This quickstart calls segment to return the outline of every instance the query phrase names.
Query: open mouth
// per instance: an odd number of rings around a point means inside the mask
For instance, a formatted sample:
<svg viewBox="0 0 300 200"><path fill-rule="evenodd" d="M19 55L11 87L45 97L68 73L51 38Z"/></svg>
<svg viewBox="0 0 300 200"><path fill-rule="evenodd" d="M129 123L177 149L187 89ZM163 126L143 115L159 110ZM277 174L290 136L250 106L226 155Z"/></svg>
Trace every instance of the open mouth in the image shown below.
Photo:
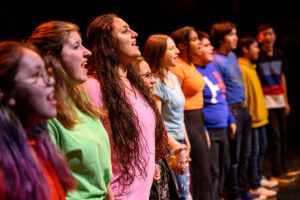
<svg viewBox="0 0 300 200"><path fill-rule="evenodd" d="M87 61L85 61L81 63L81 67L82 67L86 69L88 68Z"/></svg>
<svg viewBox="0 0 300 200"><path fill-rule="evenodd" d="M47 96L47 100L51 102L51 104L56 105L57 103L56 99L54 97L54 93L55 95L54 91L52 92Z"/></svg>

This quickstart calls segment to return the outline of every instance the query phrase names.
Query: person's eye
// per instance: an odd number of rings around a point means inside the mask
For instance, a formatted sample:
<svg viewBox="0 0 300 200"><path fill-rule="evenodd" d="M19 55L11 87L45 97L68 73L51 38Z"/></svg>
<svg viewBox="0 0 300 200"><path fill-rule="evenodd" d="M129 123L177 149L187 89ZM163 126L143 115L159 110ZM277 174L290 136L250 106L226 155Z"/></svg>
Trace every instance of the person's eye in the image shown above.
<svg viewBox="0 0 300 200"><path fill-rule="evenodd" d="M125 29L121 32L124 33L126 33L130 30L126 29Z"/></svg>
<svg viewBox="0 0 300 200"><path fill-rule="evenodd" d="M41 73L39 72L35 72L37 73L32 74L32 78L38 78L39 77Z"/></svg>

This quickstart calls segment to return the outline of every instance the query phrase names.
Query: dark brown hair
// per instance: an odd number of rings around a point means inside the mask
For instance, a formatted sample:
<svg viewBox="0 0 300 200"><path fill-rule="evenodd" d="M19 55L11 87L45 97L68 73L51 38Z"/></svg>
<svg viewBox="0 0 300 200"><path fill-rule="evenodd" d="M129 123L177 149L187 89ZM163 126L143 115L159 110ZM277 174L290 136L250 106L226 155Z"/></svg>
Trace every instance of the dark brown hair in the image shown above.
<svg viewBox="0 0 300 200"><path fill-rule="evenodd" d="M223 41L225 36L226 35L232 31L234 29L236 29L236 24L235 24L232 22L217 22L212 25L211 32L211 39L212 45L213 45L215 49L219 49L221 44L220 41Z"/></svg>
<svg viewBox="0 0 300 200"><path fill-rule="evenodd" d="M190 40L189 36L192 31L195 31L195 28L190 26L186 26L178 29L174 31L170 34L170 36L174 41L177 47L179 47L179 44L184 44L187 48L187 52L182 52L180 49L180 53L179 56L182 57L182 53L187 53L187 57L190 64L192 61L192 59L189 52L190 50L190 43L189 45Z"/></svg>
<svg viewBox="0 0 300 200"><path fill-rule="evenodd" d="M118 73L118 67L120 63L119 58L119 43L114 34L113 20L118 17L114 14L105 14L94 19L89 26L87 32L87 38L88 46L93 53L90 60L90 72L93 73L100 83L103 96L104 103L107 109L114 140L115 146L122 170L121 184L129 186L138 175L145 175L145 162L141 155L142 150L140 145L141 137L141 128L138 124L138 119L128 99L126 98L124 85ZM150 89L146 86L136 70L135 70L130 63L127 67L127 77L131 84L133 86L138 90L153 110L155 113L156 118L155 141L156 156L164 156L166 152L166 145L167 141L166 137L163 133L163 125L161 116L150 94Z"/></svg>

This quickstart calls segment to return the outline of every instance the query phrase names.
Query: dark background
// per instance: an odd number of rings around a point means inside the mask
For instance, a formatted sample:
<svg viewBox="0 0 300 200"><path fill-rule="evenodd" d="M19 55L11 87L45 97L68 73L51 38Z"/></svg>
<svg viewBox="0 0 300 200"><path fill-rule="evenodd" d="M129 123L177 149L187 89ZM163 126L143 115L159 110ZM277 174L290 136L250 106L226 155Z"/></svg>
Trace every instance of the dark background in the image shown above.
<svg viewBox="0 0 300 200"><path fill-rule="evenodd" d="M105 13L112 12L117 14L127 22L139 35L137 43L142 51L143 45L148 36L155 33L164 33L169 34L174 30L183 26L190 25L195 26L197 29L209 32L212 24L217 21L221 21L228 20L236 23L239 37L246 34L256 35L256 29L259 24L267 22L273 25L277 34L277 40L276 45L284 50L289 66L289 70L287 74L287 80L290 106L292 110L290 116L288 116L288 141L290 146L299 146L300 132L298 129L298 118L297 116L300 112L300 93L300 87L298 75L300 71L298 63L300 43L300 15L299 8L296 4L297 1L287 0L277 2L269 0L225 0L221 1L213 0L157 0L149 1L143 0L139 1L135 0L123 1L108 0L88 1L89 0L74 1L55 0L49 1L34 1L0 0L0 41L5 40L20 40L28 37L34 29L37 26L42 22L53 20L63 20L70 21L79 25L84 38L88 24L96 17Z"/></svg>

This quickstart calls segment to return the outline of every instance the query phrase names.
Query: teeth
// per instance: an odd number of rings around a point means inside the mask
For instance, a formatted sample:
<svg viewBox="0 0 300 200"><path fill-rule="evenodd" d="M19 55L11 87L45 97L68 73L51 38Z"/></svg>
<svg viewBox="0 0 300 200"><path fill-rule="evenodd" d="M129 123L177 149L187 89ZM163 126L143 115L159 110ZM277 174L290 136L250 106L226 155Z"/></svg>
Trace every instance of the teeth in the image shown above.
<svg viewBox="0 0 300 200"><path fill-rule="evenodd" d="M54 93L51 93L48 97L49 99L53 99L54 97Z"/></svg>
<svg viewBox="0 0 300 200"><path fill-rule="evenodd" d="M87 62L83 62L82 65L82 66L86 68L87 66Z"/></svg>

